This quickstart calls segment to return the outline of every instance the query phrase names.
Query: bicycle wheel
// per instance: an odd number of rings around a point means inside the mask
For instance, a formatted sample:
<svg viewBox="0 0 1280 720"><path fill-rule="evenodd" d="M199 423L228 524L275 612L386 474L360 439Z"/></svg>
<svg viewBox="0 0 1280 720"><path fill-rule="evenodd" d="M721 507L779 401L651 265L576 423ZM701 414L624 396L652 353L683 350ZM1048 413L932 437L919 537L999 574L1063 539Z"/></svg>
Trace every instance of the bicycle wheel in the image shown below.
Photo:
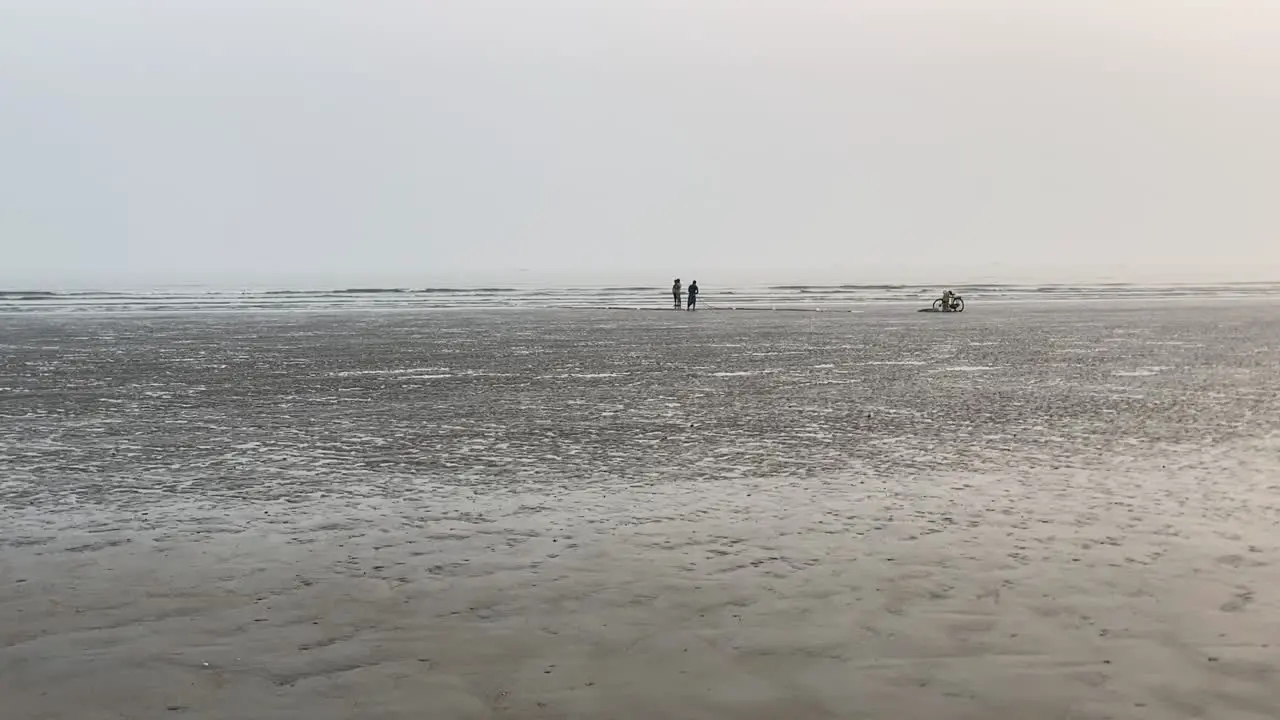
<svg viewBox="0 0 1280 720"><path fill-rule="evenodd" d="M933 301L932 309L936 311L943 311L943 302L940 298Z"/></svg>

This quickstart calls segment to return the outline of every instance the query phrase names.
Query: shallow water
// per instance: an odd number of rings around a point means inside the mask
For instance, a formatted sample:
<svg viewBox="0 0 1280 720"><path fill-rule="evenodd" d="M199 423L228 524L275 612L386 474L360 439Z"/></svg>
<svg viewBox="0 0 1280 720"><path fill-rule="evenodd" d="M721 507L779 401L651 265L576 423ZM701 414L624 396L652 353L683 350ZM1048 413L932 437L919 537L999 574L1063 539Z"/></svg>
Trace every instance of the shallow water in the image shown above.
<svg viewBox="0 0 1280 720"><path fill-rule="evenodd" d="M283 498L297 493L348 492L351 482L532 483L660 482L664 479L834 473L854 468L895 475L990 468L1031 461L1045 468L1112 466L1132 460L1210 451L1222 444L1268 436L1280 415L1279 324L1273 304L1175 309L1018 307L954 316L914 315L888 310L873 314L822 316L585 312L299 315L5 320L5 362L0 374L5 424L0 439L8 503L41 504L92 488L119 496L128 489Z"/></svg>

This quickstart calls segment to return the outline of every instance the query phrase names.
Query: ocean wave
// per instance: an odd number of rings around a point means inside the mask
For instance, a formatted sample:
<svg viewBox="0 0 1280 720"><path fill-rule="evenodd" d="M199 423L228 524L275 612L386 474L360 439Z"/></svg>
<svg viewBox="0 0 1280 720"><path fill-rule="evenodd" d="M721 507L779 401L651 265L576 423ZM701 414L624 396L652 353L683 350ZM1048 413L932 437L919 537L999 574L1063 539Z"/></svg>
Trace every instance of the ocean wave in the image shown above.
<svg viewBox="0 0 1280 720"><path fill-rule="evenodd" d="M333 294L344 295L350 294L355 295L388 294L403 294L410 291L403 288L349 288L345 289L332 291Z"/></svg>
<svg viewBox="0 0 1280 720"><path fill-rule="evenodd" d="M33 300L58 297L59 293L48 291L34 291L12 290L0 290L0 300L9 299L14 299Z"/></svg>
<svg viewBox="0 0 1280 720"><path fill-rule="evenodd" d="M431 288L424 288L412 292L426 294L497 294L518 293L522 291L514 288L500 287L455 288L454 288L433 287Z"/></svg>

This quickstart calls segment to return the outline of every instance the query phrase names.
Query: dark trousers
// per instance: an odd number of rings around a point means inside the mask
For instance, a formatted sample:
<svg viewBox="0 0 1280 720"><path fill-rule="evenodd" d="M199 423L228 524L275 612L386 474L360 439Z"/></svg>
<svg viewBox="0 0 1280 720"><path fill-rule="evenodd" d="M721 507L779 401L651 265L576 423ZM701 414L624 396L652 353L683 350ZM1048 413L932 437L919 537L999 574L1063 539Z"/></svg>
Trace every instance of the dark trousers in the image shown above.
<svg viewBox="0 0 1280 720"><path fill-rule="evenodd" d="M688 310L694 310L697 302L697 294L692 294L688 296Z"/></svg>
<svg viewBox="0 0 1280 720"><path fill-rule="evenodd" d="M674 306L678 310L681 306L681 293L678 291L673 291Z"/></svg>

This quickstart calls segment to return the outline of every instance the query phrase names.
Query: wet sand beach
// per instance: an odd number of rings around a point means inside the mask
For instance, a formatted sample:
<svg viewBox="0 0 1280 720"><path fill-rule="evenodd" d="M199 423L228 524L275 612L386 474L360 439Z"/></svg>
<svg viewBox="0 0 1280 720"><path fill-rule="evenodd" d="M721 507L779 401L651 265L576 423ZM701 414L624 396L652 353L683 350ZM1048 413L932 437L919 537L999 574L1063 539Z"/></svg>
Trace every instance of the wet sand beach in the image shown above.
<svg viewBox="0 0 1280 720"><path fill-rule="evenodd" d="M1260 720L1280 717L1280 305L1272 299L1162 302L1008 303L945 316L872 305L857 313L514 311L12 315L0 318L0 714L11 720L139 718L478 719L1167 719Z"/></svg>

